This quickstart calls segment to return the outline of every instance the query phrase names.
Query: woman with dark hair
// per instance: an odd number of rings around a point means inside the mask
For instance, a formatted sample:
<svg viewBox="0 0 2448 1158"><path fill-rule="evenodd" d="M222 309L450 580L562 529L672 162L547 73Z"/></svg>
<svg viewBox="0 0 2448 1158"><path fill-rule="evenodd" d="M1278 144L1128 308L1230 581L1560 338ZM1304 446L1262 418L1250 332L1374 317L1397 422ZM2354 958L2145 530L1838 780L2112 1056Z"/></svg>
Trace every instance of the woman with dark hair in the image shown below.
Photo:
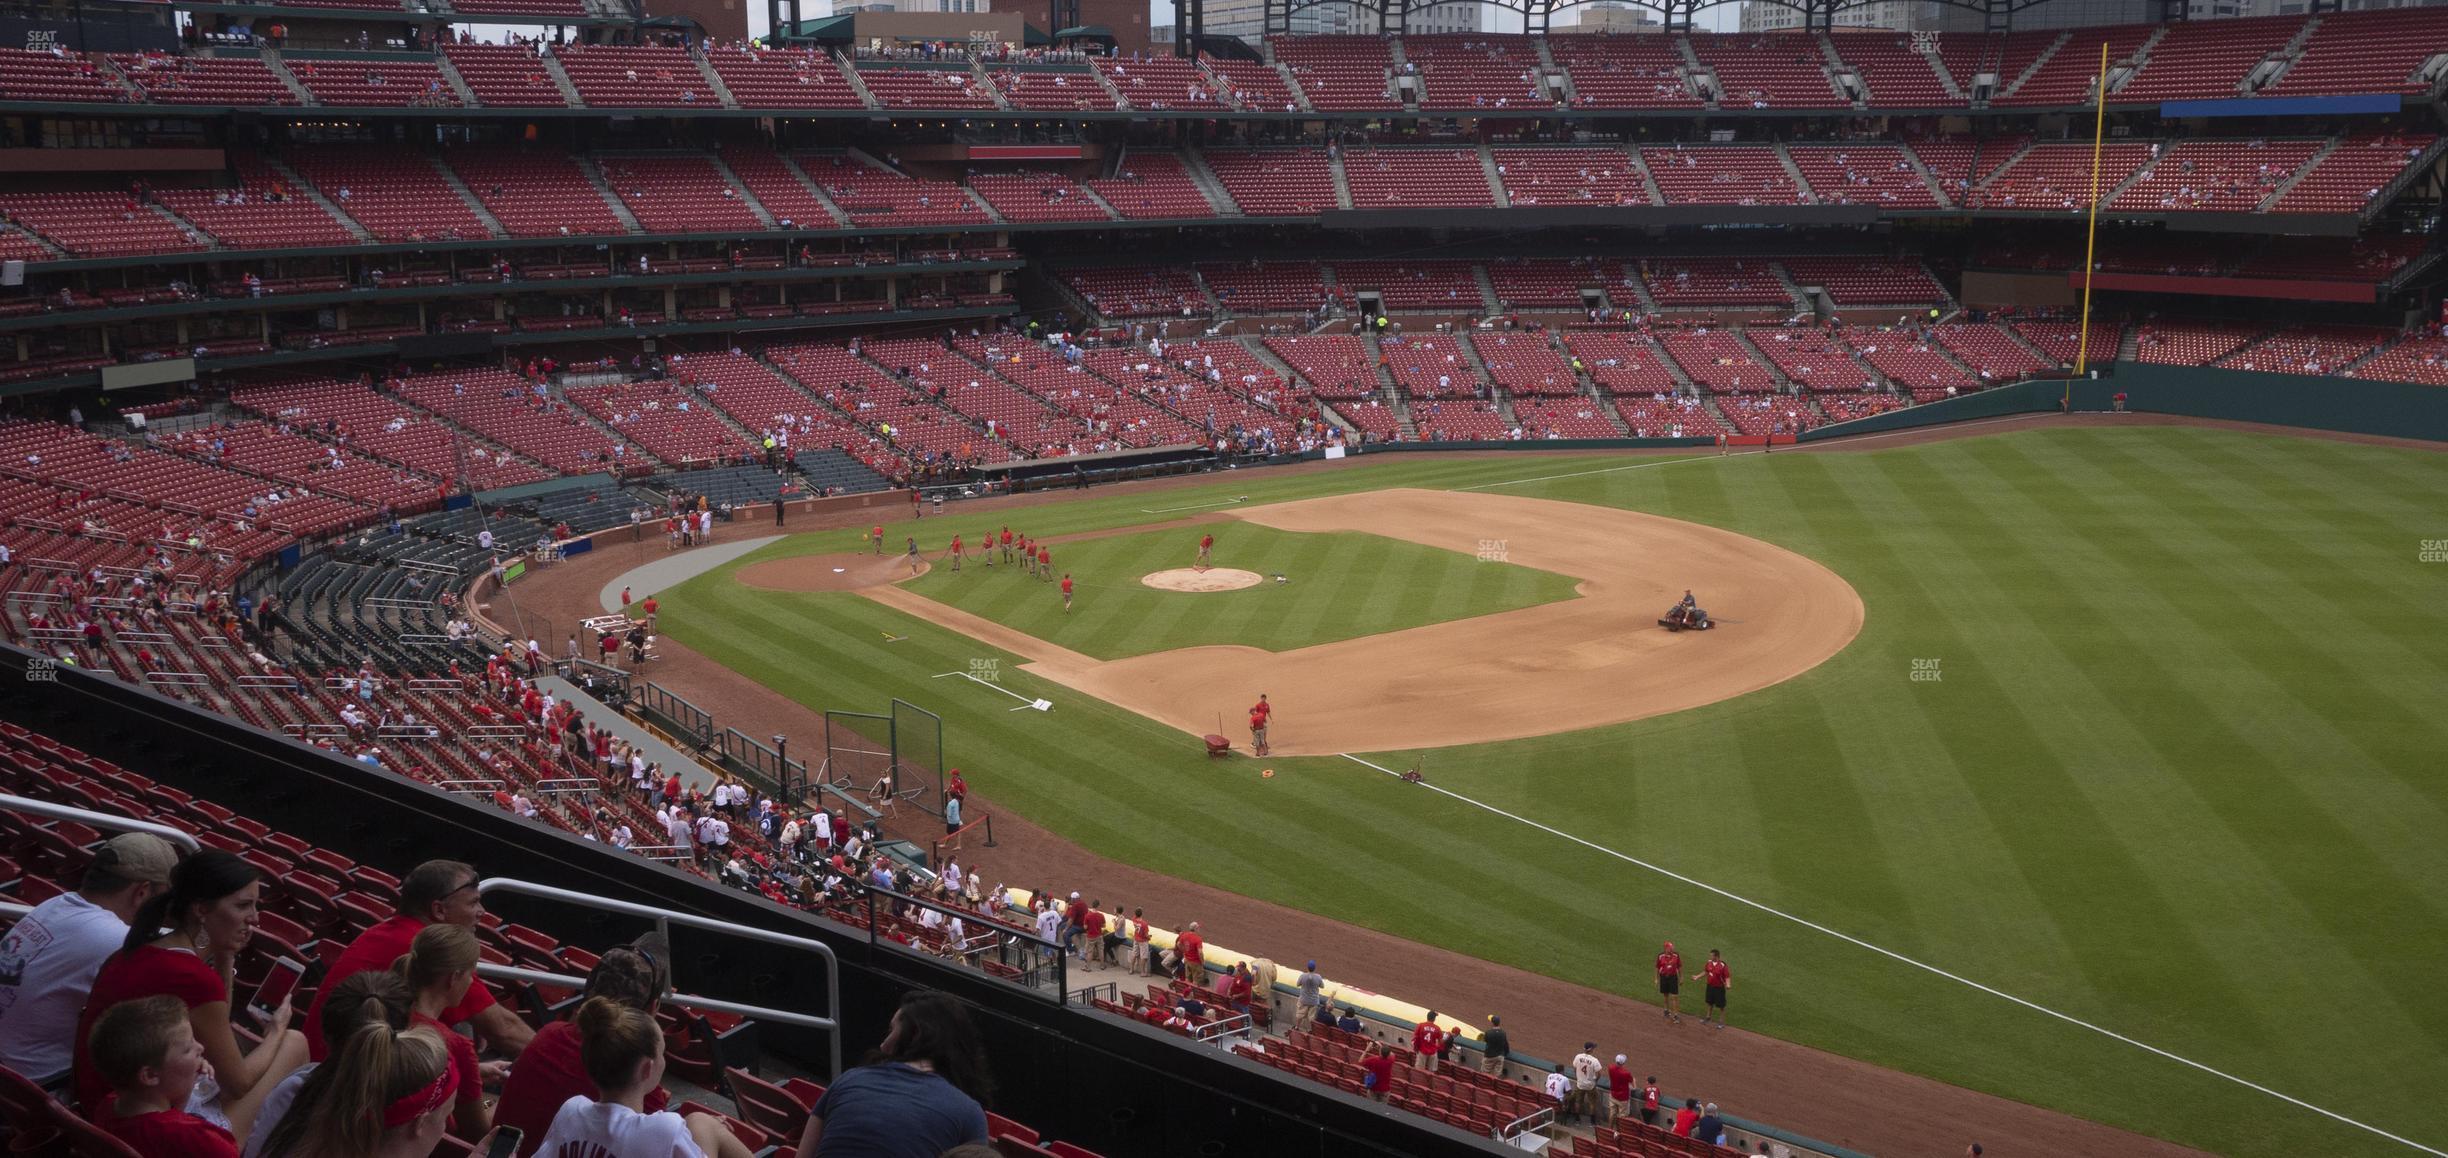
<svg viewBox="0 0 2448 1158"><path fill-rule="evenodd" d="M89 1056L90 1031L100 1014L120 1002L162 994L178 996L187 1007L193 1035L202 1045L212 1073L196 1083L186 1110L246 1138L263 1100L278 1083L307 1058L303 1036L288 1028L293 1011L286 1000L274 1014L253 1051L242 1051L230 1021L234 964L257 923L262 874L233 853L209 849L183 860L171 873L170 887L137 910L122 948L105 961L95 978L78 1025L74 1066L76 1095L90 1114L110 1090Z"/></svg>
<svg viewBox="0 0 2448 1158"><path fill-rule="evenodd" d="M906 996L894 1014L888 1035L866 1064L844 1073L814 1105L796 1151L805 1158L933 1158L958 1144L989 1142L983 1104L993 1092L978 1037L965 1004L947 994L922 990Z"/></svg>

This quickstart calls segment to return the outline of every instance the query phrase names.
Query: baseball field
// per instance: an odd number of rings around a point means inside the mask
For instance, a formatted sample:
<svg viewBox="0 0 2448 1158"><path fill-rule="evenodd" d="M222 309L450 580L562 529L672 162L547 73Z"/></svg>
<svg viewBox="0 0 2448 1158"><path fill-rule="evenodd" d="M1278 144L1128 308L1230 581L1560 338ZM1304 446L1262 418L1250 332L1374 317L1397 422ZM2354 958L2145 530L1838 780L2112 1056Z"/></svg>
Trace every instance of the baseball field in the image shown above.
<svg viewBox="0 0 2448 1158"><path fill-rule="evenodd" d="M873 707L896 695L942 712L949 756L990 799L1108 858L1594 988L1654 1000L1648 963L1660 940L1726 951L1739 1027L2220 1153L2273 1156L2448 1149L2448 721L2448 565L2429 541L2448 539L2448 457L2392 448L2171 426L2052 428L1876 450L1689 458L1392 455L1308 472L1239 472L1196 487L1098 493L994 516L1050 547L1080 587L1067 614L1052 584L973 564L889 586L881 563L831 563L863 547L856 531L799 534L663 594L663 631L678 642L811 708ZM1142 586L1147 572L1184 566L1209 532L1219 564L1268 577L1240 590L1185 594ZM1278 759L1208 761L1194 736L1217 729L1245 743L1244 709L1263 690L1275 703ZM957 515L886 527L932 556L987 523ZM1723 626L1669 636L1653 620L1688 587ZM946 673L980 672L1044 711ZM1419 765L1430 789L1384 774Z"/></svg>

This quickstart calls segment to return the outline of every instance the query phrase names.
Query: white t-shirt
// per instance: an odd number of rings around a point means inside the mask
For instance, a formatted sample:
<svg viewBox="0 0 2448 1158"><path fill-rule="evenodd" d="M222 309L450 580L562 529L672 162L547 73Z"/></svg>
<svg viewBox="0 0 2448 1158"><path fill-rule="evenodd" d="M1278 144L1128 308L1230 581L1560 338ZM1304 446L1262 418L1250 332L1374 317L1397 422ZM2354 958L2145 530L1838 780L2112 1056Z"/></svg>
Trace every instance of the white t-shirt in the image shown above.
<svg viewBox="0 0 2448 1158"><path fill-rule="evenodd" d="M242 1151L242 1158L257 1158L274 1130L289 1111L305 1081L320 1063L308 1062L287 1076L265 1097Z"/></svg>
<svg viewBox="0 0 2448 1158"><path fill-rule="evenodd" d="M679 1114L668 1112L644 1115L615 1103L599 1102L581 1095L572 1097L561 1106L536 1154L541 1158L704 1158Z"/></svg>
<svg viewBox="0 0 2448 1158"><path fill-rule="evenodd" d="M122 945L129 927L114 914L71 892L41 902L0 938L0 1063L39 1081L67 1071L71 1067L76 1026L96 974L105 959Z"/></svg>

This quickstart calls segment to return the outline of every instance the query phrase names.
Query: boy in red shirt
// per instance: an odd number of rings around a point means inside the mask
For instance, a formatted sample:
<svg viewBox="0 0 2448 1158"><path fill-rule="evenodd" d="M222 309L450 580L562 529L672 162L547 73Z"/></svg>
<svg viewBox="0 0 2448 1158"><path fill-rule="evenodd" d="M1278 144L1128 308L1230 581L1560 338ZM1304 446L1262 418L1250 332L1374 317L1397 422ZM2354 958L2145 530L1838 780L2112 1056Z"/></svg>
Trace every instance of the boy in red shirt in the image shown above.
<svg viewBox="0 0 2448 1158"><path fill-rule="evenodd" d="M1013 535L1007 525L1000 530L1000 545L1002 553L1003 563L1010 564L1012 560Z"/></svg>
<svg viewBox="0 0 2448 1158"><path fill-rule="evenodd" d="M955 534L952 538L948 554L951 562L951 569L955 572L961 571L961 563L964 556L964 546L962 536Z"/></svg>
<svg viewBox="0 0 2448 1158"><path fill-rule="evenodd" d="M1434 1073L1437 1068L1438 1058L1444 1048L1445 1032L1437 1021L1437 1013L1430 1009L1423 1020L1415 1026L1412 1041L1416 1065L1422 1070Z"/></svg>
<svg viewBox="0 0 2448 1158"><path fill-rule="evenodd" d="M1051 581L1053 577L1051 569L1051 553L1049 547L1040 546L1037 555L1038 574L1041 579Z"/></svg>
<svg viewBox="0 0 2448 1158"><path fill-rule="evenodd" d="M1374 1099L1381 1102L1385 1100L1395 1062L1390 1046L1379 1042L1373 1051L1361 1064L1364 1071L1364 1089L1368 1090Z"/></svg>
<svg viewBox="0 0 2448 1158"><path fill-rule="evenodd" d="M96 1020L88 1047L92 1062L113 1090L110 1096L93 1116L94 1123L145 1158L238 1158L238 1147L230 1131L184 1111L204 1064L204 1050L191 1029L186 1005L175 995L161 994L115 1004Z"/></svg>
<svg viewBox="0 0 2448 1158"><path fill-rule="evenodd" d="M1268 731L1271 720L1272 706L1263 692L1258 701L1250 710L1250 727L1253 734L1253 750L1255 755L1264 756L1269 754Z"/></svg>
<svg viewBox="0 0 2448 1158"><path fill-rule="evenodd" d="M1063 606L1066 613L1071 609L1074 589L1073 581L1070 575L1066 573L1061 580L1060 587L1063 600Z"/></svg>

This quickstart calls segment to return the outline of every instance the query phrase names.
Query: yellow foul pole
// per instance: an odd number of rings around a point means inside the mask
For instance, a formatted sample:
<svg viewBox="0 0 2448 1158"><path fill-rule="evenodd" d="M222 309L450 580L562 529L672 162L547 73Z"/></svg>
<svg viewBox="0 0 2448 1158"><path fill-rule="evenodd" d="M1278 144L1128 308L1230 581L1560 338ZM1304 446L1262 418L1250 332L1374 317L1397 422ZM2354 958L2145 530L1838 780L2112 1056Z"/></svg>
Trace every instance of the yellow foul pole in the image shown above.
<svg viewBox="0 0 2448 1158"><path fill-rule="evenodd" d="M2078 335L2078 353L2074 377L2080 378L2086 375L2097 226L2100 207L2106 88L2108 80L2109 46L2103 41L2095 99L2096 106L2094 148L2092 163L2089 219L2083 275L2083 293ZM2065 402L2070 409L2071 379L2066 385Z"/></svg>

